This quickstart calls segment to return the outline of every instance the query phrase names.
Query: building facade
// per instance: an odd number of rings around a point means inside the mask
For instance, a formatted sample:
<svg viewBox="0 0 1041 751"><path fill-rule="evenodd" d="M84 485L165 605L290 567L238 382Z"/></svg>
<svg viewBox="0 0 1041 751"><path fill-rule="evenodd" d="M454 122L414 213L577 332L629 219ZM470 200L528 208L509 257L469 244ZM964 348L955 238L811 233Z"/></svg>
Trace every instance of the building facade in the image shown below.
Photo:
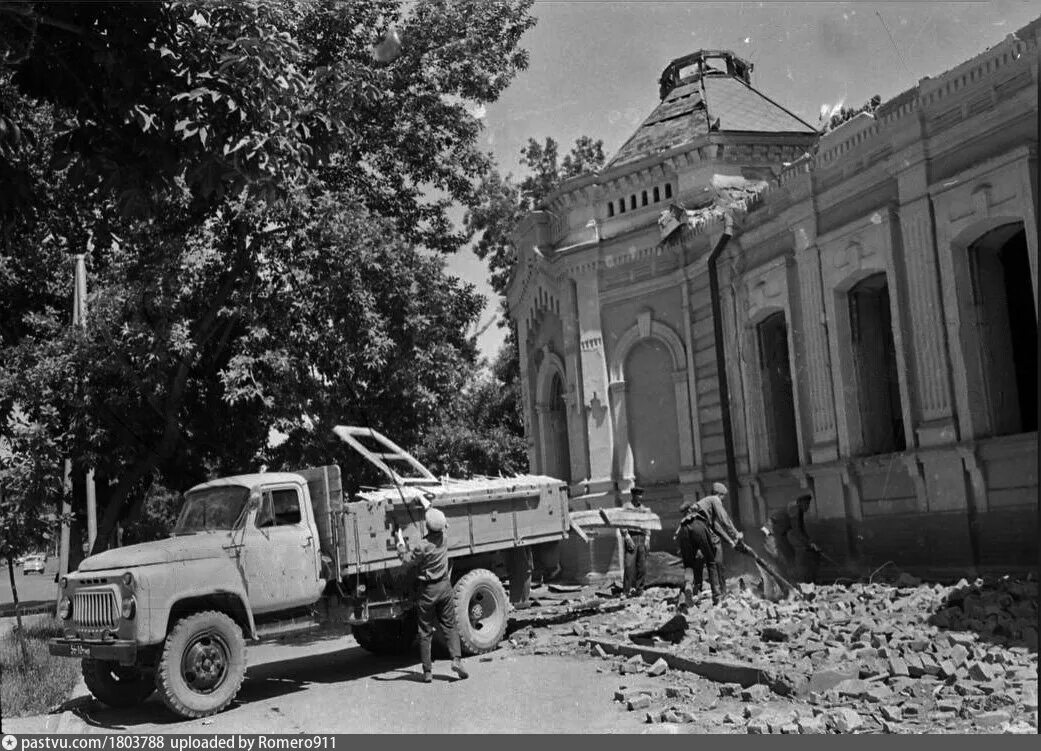
<svg viewBox="0 0 1041 751"><path fill-rule="evenodd" d="M770 512L809 488L814 494L811 531L831 556L875 567L888 561L923 571L1034 565L1037 559L1037 282L1039 19L983 53L822 134L752 86L750 65L727 51L702 51L671 62L660 77L660 103L602 171L566 182L519 225L508 302L517 328L531 469L570 481L575 506L620 504L629 486L639 483L666 524L651 546L668 550L682 500L704 494L714 480L730 481L734 520L753 537ZM613 545L603 545L584 565L593 569L608 567Z"/></svg>

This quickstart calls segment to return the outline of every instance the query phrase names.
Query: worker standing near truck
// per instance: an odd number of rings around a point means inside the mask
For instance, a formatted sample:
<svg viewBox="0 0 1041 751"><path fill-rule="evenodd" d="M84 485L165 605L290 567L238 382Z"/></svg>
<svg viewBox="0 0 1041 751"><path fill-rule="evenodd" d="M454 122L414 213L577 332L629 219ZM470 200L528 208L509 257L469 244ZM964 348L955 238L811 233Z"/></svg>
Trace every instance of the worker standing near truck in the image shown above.
<svg viewBox="0 0 1041 751"><path fill-rule="evenodd" d="M647 544L647 532L641 528L633 527L622 531L625 550L623 568L623 596L639 596L643 594L646 576ZM633 486L630 490L630 501L622 506L626 509L644 509L642 499L644 492L643 487Z"/></svg>
<svg viewBox="0 0 1041 751"><path fill-rule="evenodd" d="M452 663L452 669L461 680L467 678L468 674L461 664L460 638L456 627L452 585L451 581L446 530L447 522L445 514L424 500L425 521L428 532L415 549L409 549L399 529L397 533L397 551L404 564L414 564L418 566L418 630L424 683L432 682L432 639L435 627L439 624L445 636Z"/></svg>

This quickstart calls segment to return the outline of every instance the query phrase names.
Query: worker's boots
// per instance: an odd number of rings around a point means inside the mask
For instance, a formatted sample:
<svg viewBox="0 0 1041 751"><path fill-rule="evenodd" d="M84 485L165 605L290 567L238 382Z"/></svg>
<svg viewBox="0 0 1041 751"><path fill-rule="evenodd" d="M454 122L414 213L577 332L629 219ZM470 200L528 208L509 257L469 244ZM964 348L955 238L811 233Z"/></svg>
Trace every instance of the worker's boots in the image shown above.
<svg viewBox="0 0 1041 751"><path fill-rule="evenodd" d="M468 678L468 673L462 665L460 659L455 659L457 660L453 660L451 668L456 673L460 680Z"/></svg>
<svg viewBox="0 0 1041 751"><path fill-rule="evenodd" d="M428 671L424 671L423 676L423 683L431 683L433 679L432 672Z"/></svg>

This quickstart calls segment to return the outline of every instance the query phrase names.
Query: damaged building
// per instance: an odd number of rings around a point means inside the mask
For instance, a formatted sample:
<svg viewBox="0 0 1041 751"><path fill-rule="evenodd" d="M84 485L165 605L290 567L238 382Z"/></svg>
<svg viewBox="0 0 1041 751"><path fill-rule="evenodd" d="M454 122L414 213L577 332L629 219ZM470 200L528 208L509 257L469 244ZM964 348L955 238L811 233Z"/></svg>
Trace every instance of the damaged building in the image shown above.
<svg viewBox="0 0 1041 751"><path fill-rule="evenodd" d="M568 180L520 223L515 236L518 258L507 293L519 343L530 469L568 480L576 509L616 505L636 483L665 524L651 547L669 550L682 501L705 494L716 479L730 483L732 515L752 540L771 512L809 489L816 497L807 520L811 534L834 557L878 566L892 560L921 573L1022 568L1037 562L1037 276L1039 19L982 53L823 134L755 87L752 66L731 52L703 50L668 63L659 81L661 101L600 172ZM575 548L566 561L574 572L604 571L619 564L613 538L584 551Z"/></svg>

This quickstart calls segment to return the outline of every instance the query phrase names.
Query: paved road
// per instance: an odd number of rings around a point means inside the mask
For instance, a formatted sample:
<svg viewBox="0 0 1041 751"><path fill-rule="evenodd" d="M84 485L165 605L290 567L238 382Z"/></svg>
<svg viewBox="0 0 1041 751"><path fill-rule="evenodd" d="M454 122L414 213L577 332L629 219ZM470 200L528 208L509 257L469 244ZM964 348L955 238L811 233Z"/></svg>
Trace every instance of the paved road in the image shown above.
<svg viewBox="0 0 1041 751"><path fill-rule="evenodd" d="M20 565L15 567L15 579L19 600L23 607L46 604L55 602L57 598L57 586L53 580L58 568L59 561L55 556L47 559L45 574L33 574L23 575ZM13 596L6 559L0 559L0 616L13 615Z"/></svg>
<svg viewBox="0 0 1041 751"><path fill-rule="evenodd" d="M178 732L193 733L264 732L297 733L334 732L341 733L642 733L642 713L629 713L611 699L620 682L618 674L598 673L596 661L546 655L494 654L490 663L468 658L469 680L455 681L446 662L436 662L434 683L420 683L420 667L413 662L372 657L348 637L304 645L267 645L250 649L250 666L237 703L222 714L202 720L179 721L154 697L133 711L114 711L84 697L81 683L79 697L70 703L80 720L66 716L59 730L71 732ZM54 715L48 728L44 717L10 721L10 732L44 732L59 729Z"/></svg>

